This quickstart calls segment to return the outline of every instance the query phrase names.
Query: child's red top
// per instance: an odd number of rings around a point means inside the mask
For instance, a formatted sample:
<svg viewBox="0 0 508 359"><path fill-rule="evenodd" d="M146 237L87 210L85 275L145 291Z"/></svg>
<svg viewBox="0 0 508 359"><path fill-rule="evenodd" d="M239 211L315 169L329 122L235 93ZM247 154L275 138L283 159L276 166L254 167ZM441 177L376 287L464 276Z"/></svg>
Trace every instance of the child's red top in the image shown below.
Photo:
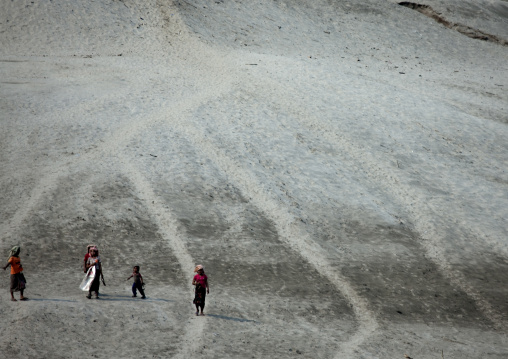
<svg viewBox="0 0 508 359"><path fill-rule="evenodd" d="M207 287L207 278L206 274L200 275L201 274L196 274L194 277L194 281L198 283L203 287Z"/></svg>

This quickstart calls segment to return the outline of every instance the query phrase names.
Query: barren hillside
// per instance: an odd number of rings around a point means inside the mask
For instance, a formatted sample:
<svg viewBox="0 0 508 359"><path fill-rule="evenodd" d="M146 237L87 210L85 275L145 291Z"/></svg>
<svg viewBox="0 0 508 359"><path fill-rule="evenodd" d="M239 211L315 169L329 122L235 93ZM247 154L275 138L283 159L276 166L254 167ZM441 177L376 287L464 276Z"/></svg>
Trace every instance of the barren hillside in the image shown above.
<svg viewBox="0 0 508 359"><path fill-rule="evenodd" d="M6 259L11 246L20 245L29 301L10 302L8 271L0 277L0 351L9 358L169 358L405 358L506 358L508 354L508 240L508 1L452 0L399 4L395 1L210 0L46 0L42 1L3 1L0 19L0 251ZM88 243L98 244L107 286L100 286L100 300L88 300L80 289L83 257ZM204 316L194 316L192 278L195 264L203 264L211 283ZM139 265L146 282L147 301L131 298L129 276L134 265Z"/></svg>

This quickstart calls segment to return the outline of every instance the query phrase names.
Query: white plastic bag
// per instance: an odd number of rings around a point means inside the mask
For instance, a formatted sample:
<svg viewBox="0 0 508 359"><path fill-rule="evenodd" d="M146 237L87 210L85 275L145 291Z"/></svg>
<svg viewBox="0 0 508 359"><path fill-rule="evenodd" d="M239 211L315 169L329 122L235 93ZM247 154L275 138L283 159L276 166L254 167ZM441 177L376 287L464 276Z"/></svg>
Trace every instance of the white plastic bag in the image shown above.
<svg viewBox="0 0 508 359"><path fill-rule="evenodd" d="M80 289L83 291L89 291L90 287L92 283L95 278L96 272L95 265L91 267L90 267L84 278L80 285Z"/></svg>

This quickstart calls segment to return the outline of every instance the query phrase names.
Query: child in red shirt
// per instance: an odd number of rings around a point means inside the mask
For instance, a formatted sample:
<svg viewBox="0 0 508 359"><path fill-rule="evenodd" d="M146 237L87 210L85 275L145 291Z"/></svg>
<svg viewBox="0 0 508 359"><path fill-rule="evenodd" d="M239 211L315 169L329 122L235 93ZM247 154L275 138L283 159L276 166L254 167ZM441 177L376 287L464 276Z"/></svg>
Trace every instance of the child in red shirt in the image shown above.
<svg viewBox="0 0 508 359"><path fill-rule="evenodd" d="M26 280L22 272L23 268L20 262L19 254L20 252L20 246L16 246L11 249L9 258L8 262L3 268L5 271L8 266L11 266L11 273L10 275L11 283L10 287L11 301L16 301L13 294L14 291L20 291L20 300L27 300L28 298L24 297L23 293L26 286Z"/></svg>

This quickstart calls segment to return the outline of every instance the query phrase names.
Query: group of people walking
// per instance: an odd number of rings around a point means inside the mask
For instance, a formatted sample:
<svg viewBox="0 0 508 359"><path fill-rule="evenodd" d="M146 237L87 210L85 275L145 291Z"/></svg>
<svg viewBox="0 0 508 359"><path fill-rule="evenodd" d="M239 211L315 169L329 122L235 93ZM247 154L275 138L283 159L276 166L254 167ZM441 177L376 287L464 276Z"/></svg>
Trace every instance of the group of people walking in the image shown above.
<svg viewBox="0 0 508 359"><path fill-rule="evenodd" d="M81 289L88 292L86 298L91 299L93 292L96 299L99 299L99 290L101 282L105 285L104 277L102 271L102 263L99 255L99 251L96 245L91 244L87 246L87 252L84 258L84 264L83 268L85 276L80 286ZM18 246L14 246L9 253L9 258L7 263L3 268L4 270L11 265L10 286L11 301L17 301L14 296L14 292L20 291L20 301L29 299L23 295L26 285L26 280L23 273L23 268L21 264L20 257L21 248ZM206 295L209 294L208 278L204 271L203 265L197 265L194 270L195 274L192 281L192 285L195 286L195 294L193 302L196 308L196 315L204 315L204 311ZM132 297L137 297L137 292L141 293L141 299L146 299L144 288L144 283L139 266L134 266L132 274L126 280L133 278L132 291Z"/></svg>

